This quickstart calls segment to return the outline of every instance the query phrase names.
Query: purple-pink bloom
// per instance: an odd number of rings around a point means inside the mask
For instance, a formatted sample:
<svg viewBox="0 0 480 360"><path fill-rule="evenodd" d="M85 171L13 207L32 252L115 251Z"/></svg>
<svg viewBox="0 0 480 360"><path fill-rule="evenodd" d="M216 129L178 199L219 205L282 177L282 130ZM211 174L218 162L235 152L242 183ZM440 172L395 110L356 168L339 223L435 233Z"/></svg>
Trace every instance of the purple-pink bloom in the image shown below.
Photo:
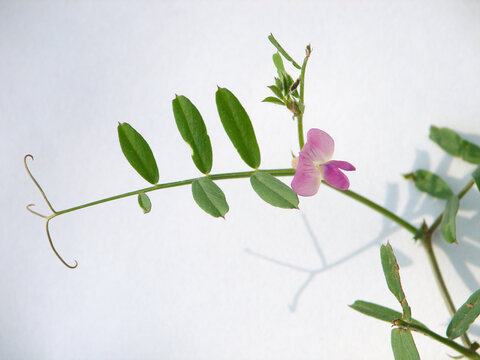
<svg viewBox="0 0 480 360"><path fill-rule="evenodd" d="M323 180L332 186L342 190L347 190L350 184L348 178L340 169L348 171L352 171L356 168L351 164L344 161L330 160L334 151L334 140L325 132L321 130L313 128L308 131L307 136L307 141L300 152L295 174L291 184L292 189L299 195L304 196L312 196L317 193L321 182Z"/></svg>

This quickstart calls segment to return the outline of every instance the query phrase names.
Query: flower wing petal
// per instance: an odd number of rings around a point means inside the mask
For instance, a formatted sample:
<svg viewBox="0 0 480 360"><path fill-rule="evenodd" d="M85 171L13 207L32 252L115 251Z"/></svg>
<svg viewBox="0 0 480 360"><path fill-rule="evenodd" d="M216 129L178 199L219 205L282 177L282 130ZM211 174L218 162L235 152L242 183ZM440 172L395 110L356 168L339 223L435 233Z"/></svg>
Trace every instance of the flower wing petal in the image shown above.
<svg viewBox="0 0 480 360"><path fill-rule="evenodd" d="M343 170L349 171L353 171L357 169L354 166L348 162L344 161L332 160L327 163L330 164L334 166Z"/></svg>
<svg viewBox="0 0 480 360"><path fill-rule="evenodd" d="M334 140L325 132L319 129L313 128L308 131L307 136L307 141L300 153L300 154L304 156L310 160L323 164L330 160L333 154L334 150Z"/></svg>
<svg viewBox="0 0 480 360"><path fill-rule="evenodd" d="M291 186L294 191L299 195L304 196L311 196L315 195L318 191L322 178L320 170L314 165L312 161L300 155L296 172L292 181Z"/></svg>
<svg viewBox="0 0 480 360"><path fill-rule="evenodd" d="M324 180L330 185L341 190L347 190L350 184L348 179L346 175L342 173L340 169L331 162L329 162L322 166Z"/></svg>

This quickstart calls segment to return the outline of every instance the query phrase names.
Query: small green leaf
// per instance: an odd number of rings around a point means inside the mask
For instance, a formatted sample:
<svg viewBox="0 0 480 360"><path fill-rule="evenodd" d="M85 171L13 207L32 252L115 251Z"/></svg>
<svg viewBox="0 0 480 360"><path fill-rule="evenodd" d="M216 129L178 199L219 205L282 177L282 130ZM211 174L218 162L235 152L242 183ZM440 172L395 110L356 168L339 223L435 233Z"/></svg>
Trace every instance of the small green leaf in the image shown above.
<svg viewBox="0 0 480 360"><path fill-rule="evenodd" d="M270 204L277 207L289 209L298 208L299 200L297 194L288 186L273 176L267 173L258 172L250 177L251 184L256 193L265 201Z"/></svg>
<svg viewBox="0 0 480 360"><path fill-rule="evenodd" d="M229 209L225 196L222 190L210 179L206 177L195 179L192 184L192 192L195 202L206 212L211 215L215 217L224 217Z"/></svg>
<svg viewBox="0 0 480 360"><path fill-rule="evenodd" d="M468 330L471 325L480 314L480 289L472 294L468 299L457 311L450 322L447 329L446 333L449 339L454 339L464 334Z"/></svg>
<svg viewBox="0 0 480 360"><path fill-rule="evenodd" d="M462 138L456 133L452 130L447 128L439 128L432 125L430 128L430 139L436 143L445 151L451 155L458 157L462 156L461 155L462 149Z"/></svg>
<svg viewBox="0 0 480 360"><path fill-rule="evenodd" d="M282 91L283 91L283 83L279 78L275 77L275 79L276 87ZM279 96L282 97L283 97L283 95Z"/></svg>
<svg viewBox="0 0 480 360"><path fill-rule="evenodd" d="M272 85L267 87L280 99L284 98L283 97L282 90L278 86Z"/></svg>
<svg viewBox="0 0 480 360"><path fill-rule="evenodd" d="M216 102L219 115L224 128L227 134L243 160L251 167L257 169L260 164L260 152L252 124L248 115L239 101L228 89L219 87L216 93Z"/></svg>
<svg viewBox="0 0 480 360"><path fill-rule="evenodd" d="M480 164L480 147L468 141L464 140L462 142L462 151L461 156L464 161L474 164Z"/></svg>
<svg viewBox="0 0 480 360"><path fill-rule="evenodd" d="M458 211L459 207L459 199L456 195L452 195L447 201L442 220L440 227L441 234L445 241L449 243L456 243L456 215Z"/></svg>
<svg viewBox="0 0 480 360"><path fill-rule="evenodd" d="M441 147L445 151L453 156L457 157L461 157L464 161L475 164L480 164L480 147L466 140L461 138L457 133L452 130L448 128L438 128L434 126L431 126L430 131L430 138Z"/></svg>
<svg viewBox="0 0 480 360"><path fill-rule="evenodd" d="M284 71L279 71L279 75L282 82L283 88L286 97L289 94L290 88L294 82L292 77L287 73Z"/></svg>
<svg viewBox="0 0 480 360"><path fill-rule="evenodd" d="M353 305L349 305L351 308L365 315L373 317L380 320L388 322L392 324L396 320L402 318L402 313L386 307L373 303L360 300L356 300ZM411 322L422 327L426 328L426 326L418 321L412 318Z"/></svg>
<svg viewBox="0 0 480 360"><path fill-rule="evenodd" d="M276 104L285 106L285 103L281 100L277 98L273 97L268 97L261 101L263 102L267 102Z"/></svg>
<svg viewBox="0 0 480 360"><path fill-rule="evenodd" d="M475 170L472 174L472 178L473 178L479 191L480 191L480 166L475 169Z"/></svg>
<svg viewBox="0 0 480 360"><path fill-rule="evenodd" d="M447 199L454 194L445 181L437 175L426 170L418 170L414 172L403 176L407 179L412 178L418 190L425 192L434 197L445 199Z"/></svg>
<svg viewBox="0 0 480 360"><path fill-rule="evenodd" d="M189 99L184 96L177 96L172 101L173 112L178 129L182 137L189 145L193 152L192 157L195 164L200 171L205 174L209 173L212 167L212 149L210 139L207 133L205 124L197 108L193 105Z"/></svg>
<svg viewBox="0 0 480 360"><path fill-rule="evenodd" d="M273 34L271 34L267 37L270 41L277 49L283 56L286 60L290 61L296 68L300 70L301 68L301 66L296 63L286 52L277 41L274 37Z"/></svg>
<svg viewBox="0 0 480 360"><path fill-rule="evenodd" d="M394 328L391 333L391 342L392 348L394 355L395 360L420 360L419 354L412 336L409 330L398 328Z"/></svg>
<svg viewBox="0 0 480 360"><path fill-rule="evenodd" d="M117 130L122 151L130 164L143 178L152 184L157 184L159 179L159 174L157 165L154 156L150 147L144 138L132 127L127 123L119 123Z"/></svg>
<svg viewBox="0 0 480 360"><path fill-rule="evenodd" d="M384 274L389 288L392 293L397 299L400 303L402 307L403 311L403 319L410 321L411 319L411 310L408 304L403 291L401 284L399 272L399 268L391 245L388 242L387 245L382 245L380 251L381 249L381 260Z"/></svg>
<svg viewBox="0 0 480 360"><path fill-rule="evenodd" d="M273 54L272 58L275 66L276 67L278 72L280 72L285 71L285 70L282 58L278 52L274 54Z"/></svg>
<svg viewBox="0 0 480 360"><path fill-rule="evenodd" d="M144 193L140 193L138 196L138 202L144 213L145 214L150 212L151 210L152 205L150 200L148 196Z"/></svg>

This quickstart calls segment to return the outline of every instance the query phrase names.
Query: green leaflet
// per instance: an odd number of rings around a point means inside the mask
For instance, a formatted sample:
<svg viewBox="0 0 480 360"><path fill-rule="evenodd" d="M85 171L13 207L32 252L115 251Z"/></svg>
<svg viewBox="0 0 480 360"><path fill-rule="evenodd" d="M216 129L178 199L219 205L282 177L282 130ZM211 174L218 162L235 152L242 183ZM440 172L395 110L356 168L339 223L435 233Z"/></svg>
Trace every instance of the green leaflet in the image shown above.
<svg viewBox="0 0 480 360"><path fill-rule="evenodd" d="M391 335L391 342L392 348L394 355L395 360L420 360L419 354L412 336L410 331L401 328L397 328L392 330Z"/></svg>
<svg viewBox="0 0 480 360"><path fill-rule="evenodd" d="M474 164L480 164L480 147L475 144L472 143L465 140L463 140L462 143L462 151L461 156L464 161Z"/></svg>
<svg viewBox="0 0 480 360"><path fill-rule="evenodd" d="M411 178L414 182L418 190L425 192L434 197L443 199L447 199L454 194L448 185L442 178L437 175L426 170L418 170L412 173L403 176L407 179Z"/></svg>
<svg viewBox="0 0 480 360"><path fill-rule="evenodd" d="M268 97L261 101L264 102L268 102L280 105L285 106L285 103L281 100L275 97Z"/></svg>
<svg viewBox="0 0 480 360"><path fill-rule="evenodd" d="M441 233L445 241L449 243L453 243L457 242L456 239L456 217L459 207L459 198L455 195L452 194L450 198L447 201L442 220L440 228Z"/></svg>
<svg viewBox="0 0 480 360"><path fill-rule="evenodd" d="M446 128L439 128L432 125L430 128L430 133L429 138L436 143L445 151L453 156L460 157L461 155L461 148L462 138L456 133L450 129Z"/></svg>
<svg viewBox="0 0 480 360"><path fill-rule="evenodd" d="M216 93L216 102L219 115L224 128L231 141L246 164L255 169L260 166L260 152L252 124L248 115L243 107L238 100L228 89L219 87Z"/></svg>
<svg viewBox="0 0 480 360"><path fill-rule="evenodd" d="M448 338L454 339L464 334L468 330L471 325L480 314L480 289L471 295L468 299L458 310L453 317L448 326L446 333Z"/></svg>
<svg viewBox="0 0 480 360"><path fill-rule="evenodd" d="M472 174L472 178L473 178L476 184L478 190L480 191L480 166L475 169L475 170Z"/></svg>
<svg viewBox="0 0 480 360"><path fill-rule="evenodd" d="M296 68L300 70L301 68L301 66L292 59L281 46L274 37L273 34L271 34L267 37L270 41L277 49L283 56L286 60L290 61Z"/></svg>
<svg viewBox="0 0 480 360"><path fill-rule="evenodd" d="M172 101L173 112L178 129L182 137L190 146L193 152L192 159L196 166L202 173L207 174L211 171L212 165L212 149L210 139L207 133L205 124L197 108L193 105L189 99L184 96L177 96Z"/></svg>
<svg viewBox="0 0 480 360"><path fill-rule="evenodd" d="M356 300L353 305L349 305L351 308L365 315L373 317L380 320L388 322L392 324L396 320L402 318L402 313L386 307L373 303L360 300ZM411 322L420 326L427 328L425 325L414 319L412 319Z"/></svg>
<svg viewBox="0 0 480 360"><path fill-rule="evenodd" d="M152 205L150 200L148 196L144 193L140 193L138 196L138 202L144 213L145 214L149 213L151 210Z"/></svg>
<svg viewBox="0 0 480 360"><path fill-rule="evenodd" d="M192 194L195 201L204 211L211 215L215 217L224 217L229 209L225 196L222 190L210 179L206 177L195 179L192 184Z"/></svg>
<svg viewBox="0 0 480 360"><path fill-rule="evenodd" d="M270 204L277 207L289 209L298 208L299 200L297 194L288 186L270 174L258 172L250 177L251 184L256 193L265 201Z"/></svg>
<svg viewBox="0 0 480 360"><path fill-rule="evenodd" d="M401 284L399 272L399 268L391 245L388 242L387 245L382 245L380 251L381 249L381 259L383 270L386 280L388 286L393 295L397 298L401 305L403 310L403 314L402 318L408 321L412 320L411 319L411 310L408 304L403 291Z"/></svg>
<svg viewBox="0 0 480 360"><path fill-rule="evenodd" d="M460 137L457 133L452 130L448 128L439 128L431 125L430 130L430 139L436 143L445 151L451 155L457 157L461 157L464 161L475 164L480 164L480 147Z"/></svg>
<svg viewBox="0 0 480 360"><path fill-rule="evenodd" d="M282 85L279 89L279 87L275 85L268 86L268 87L279 99L283 99L283 94L281 89L283 89L283 83Z"/></svg>
<svg viewBox="0 0 480 360"><path fill-rule="evenodd" d="M157 165L154 156L150 147L144 138L132 127L127 123L119 123L117 130L122 151L130 164L143 178L152 184L157 184L159 179L159 174Z"/></svg>
<svg viewBox="0 0 480 360"><path fill-rule="evenodd" d="M275 66L279 72L284 71L285 71L284 65L283 62L281 55L277 52L278 53L273 54L272 58Z"/></svg>

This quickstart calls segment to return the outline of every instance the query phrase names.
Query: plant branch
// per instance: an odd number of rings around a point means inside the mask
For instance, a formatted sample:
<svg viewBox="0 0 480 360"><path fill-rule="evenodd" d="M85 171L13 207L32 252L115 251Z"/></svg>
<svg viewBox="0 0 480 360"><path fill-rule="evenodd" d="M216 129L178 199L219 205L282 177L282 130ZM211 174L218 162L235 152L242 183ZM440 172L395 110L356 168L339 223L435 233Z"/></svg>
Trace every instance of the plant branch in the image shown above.
<svg viewBox="0 0 480 360"><path fill-rule="evenodd" d="M409 223L405 220L388 210L382 206L370 200L355 192L348 190L340 190L324 182L327 186L349 197L354 199L376 211L388 218L402 227L414 235L415 235L420 231L416 227Z"/></svg>
<svg viewBox="0 0 480 360"><path fill-rule="evenodd" d="M413 331L420 333L437 341L451 348L470 359L475 360L480 360L480 355L473 350L469 348L464 347L459 344L432 331L424 327L417 324L411 323L401 319L394 321L394 325L406 328Z"/></svg>

